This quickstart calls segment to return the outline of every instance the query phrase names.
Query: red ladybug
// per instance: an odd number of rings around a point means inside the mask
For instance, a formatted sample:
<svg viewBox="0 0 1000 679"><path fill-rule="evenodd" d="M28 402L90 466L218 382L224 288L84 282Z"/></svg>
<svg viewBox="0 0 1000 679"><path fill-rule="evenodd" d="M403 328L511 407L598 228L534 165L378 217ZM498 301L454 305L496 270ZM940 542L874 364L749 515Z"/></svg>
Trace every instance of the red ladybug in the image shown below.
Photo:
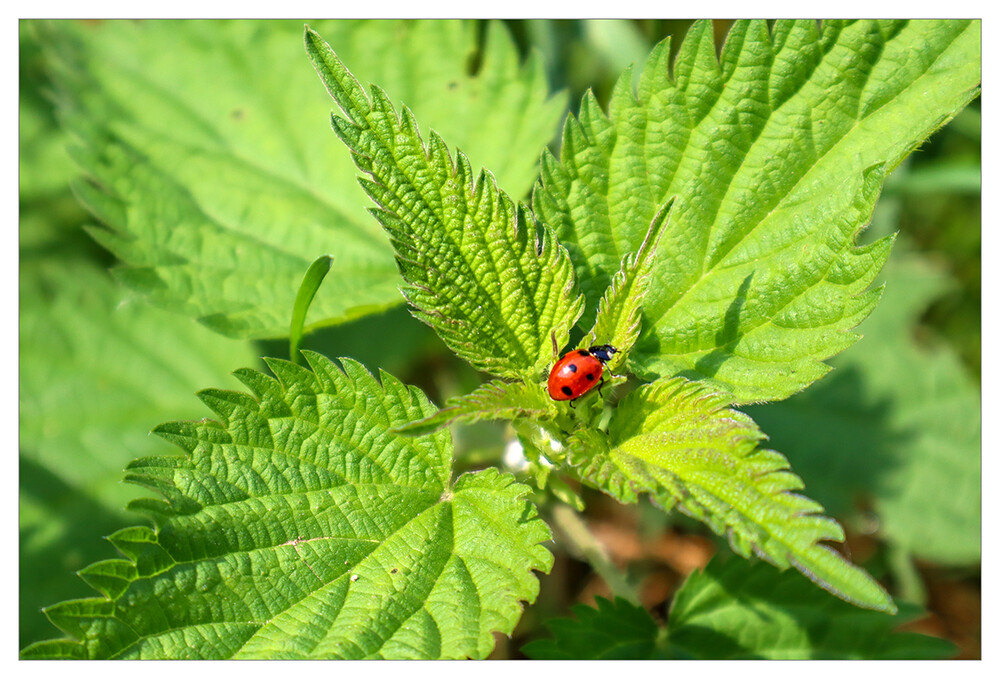
<svg viewBox="0 0 1000 679"><path fill-rule="evenodd" d="M548 392L551 398L558 401L575 400L603 381L604 366L618 350L614 346L608 345L595 345L586 350L582 349L571 351L558 360L553 367L548 378Z"/></svg>

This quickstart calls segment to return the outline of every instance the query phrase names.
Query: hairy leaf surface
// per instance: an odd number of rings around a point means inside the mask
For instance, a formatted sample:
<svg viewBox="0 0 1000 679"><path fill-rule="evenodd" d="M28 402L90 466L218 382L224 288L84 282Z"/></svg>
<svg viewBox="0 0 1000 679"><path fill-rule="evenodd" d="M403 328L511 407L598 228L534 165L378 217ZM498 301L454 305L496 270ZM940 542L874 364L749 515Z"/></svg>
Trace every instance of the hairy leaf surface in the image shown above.
<svg viewBox="0 0 1000 679"><path fill-rule="evenodd" d="M109 538L126 558L96 563L80 574L104 597L64 602L45 609L51 621L73 638L29 646L24 657L155 658L443 658L484 657L492 650L494 630L510 634L520 615L522 600L532 601L539 588L532 569L548 570L552 556L541 544L550 534L524 497L529 489L492 469L451 480L451 444L447 431L415 440L389 434L390 427L429 414L435 410L422 394L384 373L380 384L356 362L344 358L342 370L317 354L307 353L313 373L282 360L267 363L279 380L248 369L236 373L252 394L208 389L200 396L222 421L177 422L160 426L156 432L185 450L186 456L138 459L128 467L128 479L157 491L163 499L136 500L132 508L155 516L159 529L124 529Z"/></svg>
<svg viewBox="0 0 1000 679"><path fill-rule="evenodd" d="M787 460L777 452L757 447L764 436L748 416L729 408L728 398L679 377L646 385L626 396L619 404L606 436L595 429L582 429L575 432L569 458L585 481L624 501L635 502L638 493L647 493L666 510L675 507L708 525L716 533L727 537L734 551L747 558L754 553L782 569L793 566L822 587L856 605L886 611L895 611L891 598L871 576L822 542L844 540L843 530L837 522L821 514L822 506L794 492L803 488L801 480L788 470Z"/></svg>
<svg viewBox="0 0 1000 679"><path fill-rule="evenodd" d="M973 98L980 80L980 23L973 21L828 21L778 21L770 31L764 21L735 23L717 59L710 22L697 22L689 32L671 69L669 41L657 46L644 64L637 91L632 91L630 70L621 75L605 114L590 94L565 126L560 161L547 154L534 198L535 211L570 251L589 309L599 300L625 253L636 250L653 215L668 198L677 196L644 307L643 334L629 361L645 377L682 375L733 393L738 403L783 399L827 373L823 360L849 347L858 337L849 331L874 309L879 293L868 288L890 252L888 238L862 248L854 245L856 235L869 218L886 170L890 169Z"/></svg>
<svg viewBox="0 0 1000 679"><path fill-rule="evenodd" d="M479 369L503 377L518 378L536 374L551 361L550 334L554 332L561 347L582 310L582 297L576 293L572 264L547 227L539 226L524 205L517 205L498 187L492 174L484 171L475 176L468 157L459 150L455 162L440 136L432 131L425 145L412 112L405 106L399 116L380 87L373 87L369 96L330 47L315 31L306 29L306 47L320 78L347 118L333 116L333 128L350 150L359 168L368 175L361 183L377 207L372 212L389 234L405 284L403 292L418 317L433 327L453 351Z"/></svg>
<svg viewBox="0 0 1000 679"><path fill-rule="evenodd" d="M598 305L594 328L578 347L585 348L595 344L610 344L619 351L607 363L607 370L614 370L621 364L623 357L633 346L640 334L642 305L650 284L650 276L655 259L657 246L672 204L667 204L654 218L645 238L637 251L626 256Z"/></svg>
<svg viewBox="0 0 1000 679"><path fill-rule="evenodd" d="M787 454L816 497L837 515L860 521L857 504L863 497L869 510L864 518L877 521L877 535L913 555L939 564L966 565L979 562L982 535L981 418L980 390L950 349L926 337L919 342L913 333L920 314L949 284L943 273L924 258L912 253L899 253L885 268L886 293L883 303L860 328L864 335L857 350L834 360L835 372L820 385L783 403L753 408L752 415Z"/></svg>

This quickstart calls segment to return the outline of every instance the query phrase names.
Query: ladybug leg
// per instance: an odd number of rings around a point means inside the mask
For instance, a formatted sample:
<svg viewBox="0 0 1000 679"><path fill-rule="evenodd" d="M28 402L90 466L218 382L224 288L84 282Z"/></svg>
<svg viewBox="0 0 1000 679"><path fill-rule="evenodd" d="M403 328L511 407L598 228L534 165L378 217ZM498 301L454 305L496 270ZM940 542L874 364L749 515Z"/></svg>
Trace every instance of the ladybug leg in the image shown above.
<svg viewBox="0 0 1000 679"><path fill-rule="evenodd" d="M569 405L571 409L575 409L575 400L577 399L573 399L569 401Z"/></svg>
<svg viewBox="0 0 1000 679"><path fill-rule="evenodd" d="M602 387L603 387L604 379L603 374L599 382L598 389L598 393L601 398L603 398L603 395L601 391Z"/></svg>

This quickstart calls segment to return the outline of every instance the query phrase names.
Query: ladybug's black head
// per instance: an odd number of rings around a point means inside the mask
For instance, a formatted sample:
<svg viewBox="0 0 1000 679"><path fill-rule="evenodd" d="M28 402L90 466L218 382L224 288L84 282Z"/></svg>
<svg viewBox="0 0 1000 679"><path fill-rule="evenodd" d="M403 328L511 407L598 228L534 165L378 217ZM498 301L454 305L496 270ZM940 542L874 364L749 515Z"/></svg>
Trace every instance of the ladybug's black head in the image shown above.
<svg viewBox="0 0 1000 679"><path fill-rule="evenodd" d="M603 363L610 361L612 357L618 350L611 345L606 344L604 345L597 345L589 347L589 353L596 357L600 361Z"/></svg>

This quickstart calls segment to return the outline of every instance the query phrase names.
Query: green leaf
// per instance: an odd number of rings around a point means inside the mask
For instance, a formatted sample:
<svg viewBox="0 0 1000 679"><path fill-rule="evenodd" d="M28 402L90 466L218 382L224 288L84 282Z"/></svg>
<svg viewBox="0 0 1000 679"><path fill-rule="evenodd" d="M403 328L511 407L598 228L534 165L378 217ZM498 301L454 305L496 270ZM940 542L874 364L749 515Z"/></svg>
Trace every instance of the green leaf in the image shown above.
<svg viewBox="0 0 1000 679"><path fill-rule="evenodd" d="M22 645L51 635L51 628L38 611L54 599L81 596L88 591L72 573L92 561L112 556L111 546L96 539L136 520L123 511L124 504L137 496L137 490L121 483L121 469L136 455L166 454L171 448L147 432L161 420L165 411L196 418L204 409L192 393L207 382L230 380L229 371L241 364L252 364L256 358L247 343L221 337L189 320L123 297L120 287L99 266L72 255L58 259L22 252L19 273L19 351L18 374L20 625Z"/></svg>
<svg viewBox="0 0 1000 679"><path fill-rule="evenodd" d="M66 151L66 135L58 129L53 113L53 105L46 95L51 86L46 77L41 45L30 21L18 21L19 42L18 123L18 183L19 195L22 200L49 198L65 190L72 173L72 162Z"/></svg>
<svg viewBox="0 0 1000 679"><path fill-rule="evenodd" d="M655 255L656 244L671 206L667 205L653 220L646 238L638 251L627 256L622 263L622 269L617 275L598 308L597 321L594 329L578 346L587 347L599 342L608 342L619 350L607 364L608 371L617 367L639 333L642 300L648 288L648 272ZM538 381L507 383L495 381L480 386L470 394L449 399L444 408L428 418L401 427L396 431L410 435L422 435L456 421L474 422L486 419L503 419L530 418L535 420L554 419L560 417L560 411ZM621 382L621 378L611 377L610 383ZM552 341L559 343L553 334Z"/></svg>
<svg viewBox="0 0 1000 679"><path fill-rule="evenodd" d="M100 248L78 228L87 215L69 191L69 179L75 174L72 161L66 150L68 135L58 127L55 115L55 105L51 98L52 84L46 73L42 47L31 21L20 21L18 25L19 38L18 81L18 244L23 257L32 252L51 256L56 249L73 257L101 255Z"/></svg>
<svg viewBox="0 0 1000 679"><path fill-rule="evenodd" d="M226 379L235 365L253 363L254 355L247 343L219 338L187 320L122 297L120 288L97 266L71 261L29 261L21 268L20 295L19 427L21 448L25 459L47 468L86 493L114 513L135 494L120 484L121 467L137 454L165 450L147 435L167 408L192 417L203 410L191 392L206 381Z"/></svg>
<svg viewBox="0 0 1000 679"><path fill-rule="evenodd" d="M361 183L377 206L372 212L389 234L404 281L403 294L414 308L414 315L433 327L449 347L479 370L505 377L522 377L539 372L551 360L549 337L553 331L564 344L570 328L582 312L582 298L576 294L572 266L564 249L558 246L547 227L538 228L530 212L499 190L492 175L485 171L475 178L468 158L460 150L454 163L441 137L432 131L427 145L421 140L413 114L405 107L399 117L383 91L373 86L371 100L327 43L314 31L306 29L306 49L328 91L348 118L333 117L333 128L350 149L359 168L371 177Z"/></svg>
<svg viewBox="0 0 1000 679"><path fill-rule="evenodd" d="M615 370L638 338L640 333L642 304L650 283L650 274L655 258L657 245L672 205L672 201L662 208L653 219L645 238L637 251L626 256L619 271L613 278L610 285L598 305L594 328L579 346L583 348L598 344L609 343L619 351L607 363L607 370Z"/></svg>
<svg viewBox="0 0 1000 679"><path fill-rule="evenodd" d="M908 605L899 617L879 612L860 610L821 592L799 575L791 571L779 572L761 563L715 558L701 571L692 572L674 598L666 629L660 628L644 608L620 598L612 602L597 596L597 608L577 604L572 610L577 619L555 619L545 622L554 638L533 641L523 647L525 653L534 659L763 659L939 659L954 656L956 647L945 639L895 631L902 623L918 617L919 609Z"/></svg>
<svg viewBox="0 0 1000 679"><path fill-rule="evenodd" d="M757 447L764 436L749 417L728 407L729 398L678 377L642 386L621 400L606 435L590 428L574 432L569 458L583 480L624 501L634 502L638 493L646 492L667 511L675 506L727 538L734 551L745 558L755 554L782 569L793 565L820 586L858 606L894 612L895 607L887 593L873 578L821 541L845 539L841 526L822 514L822 506L794 492L803 488L801 480L788 470L788 462L777 452Z"/></svg>
<svg viewBox="0 0 1000 679"><path fill-rule="evenodd" d="M820 385L783 403L752 409L752 415L784 451L807 482L813 495L836 514L858 521L857 502L863 498L867 509L864 522L876 521L878 536L914 555L942 565L972 565L980 559L981 529L981 401L979 387L965 371L953 350L925 337L918 341L915 325L930 302L951 285L943 273L923 257L903 251L885 267L885 300L860 329L865 334L857 349L834 360L835 372Z"/></svg>
<svg viewBox="0 0 1000 679"><path fill-rule="evenodd" d="M432 415L396 428L395 432L412 436L422 436L457 421L471 423L484 420L526 418L537 420L555 418L559 413L554 404L538 383L506 383L499 381L492 381L479 386L471 393L449 399L444 407Z"/></svg>
<svg viewBox="0 0 1000 679"><path fill-rule="evenodd" d="M606 116L590 94L583 99L578 117L566 120L560 161L546 154L533 205L540 219L551 225L571 254L589 309L604 294L624 254L636 249L651 218L669 197L679 198L663 237L643 312L643 334L630 355L630 364L645 378L682 375L733 393L738 403L786 398L823 376L829 368L822 361L850 346L858 337L849 331L872 311L879 293L868 288L889 254L889 239L858 248L854 239L871 214L884 174L976 96L980 75L980 23L975 21L829 21L819 30L815 21L778 21L771 32L764 21L735 22L717 60L710 22L697 22L688 33L670 73L670 42L658 44L647 60L634 93L629 70L618 79Z"/></svg>
<svg viewBox="0 0 1000 679"><path fill-rule="evenodd" d="M905 606L898 616L858 609L821 592L805 579L792 572L778 572L764 564L714 558L704 570L692 573L674 599L668 619L667 638L671 646L670 656L710 659L764 658L771 659L939 659L955 655L955 646L943 639L918 634L894 632L899 625L919 616L917 607Z"/></svg>
<svg viewBox="0 0 1000 679"><path fill-rule="evenodd" d="M579 604L571 607L576 619L550 619L545 624L554 635L554 639L539 639L526 644L521 650L532 659L559 660L572 660L577 659L600 660L652 659L658 657L656 644L659 627L644 608L618 596L613 602L601 597L596 597L597 608Z"/></svg>
<svg viewBox="0 0 1000 679"><path fill-rule="evenodd" d="M531 569L548 570L553 557L541 544L550 532L524 497L530 490L492 469L451 480L451 442L447 431L415 440L389 434L392 426L430 414L435 409L419 391L382 372L380 384L356 362L342 358L342 369L316 353L304 352L313 372L284 361L267 361L277 380L250 369L236 372L252 394L212 389L200 397L222 420L161 424L156 433L184 449L185 457L138 459L128 466L127 479L157 491L164 499L135 502L132 507L156 517L159 530L138 528L120 532L110 539L127 559L93 565L84 574L107 597L63 602L45 610L51 620L73 639L28 647L23 657L78 656L93 658L438 658L485 657L493 648L493 631L510 634L521 613L521 601L535 599L539 584Z"/></svg>
<svg viewBox="0 0 1000 679"><path fill-rule="evenodd" d="M241 337L284 337L302 273L321 253L334 253L338 263L311 308L306 329L350 320L399 303L399 279L386 236L363 210L365 199L354 180L355 170L347 151L327 133L329 106L301 52L301 21L109 21L100 23L38 22L57 79L63 126L79 139L73 154L87 177L76 184L79 197L106 226L91 233L124 263L115 273L123 282L162 306L191 315L222 334ZM319 24L365 77L382 83L436 129L461 144L471 158L494 169L513 191L523 194L535 178L537 150L549 141L562 110L562 100L548 100L544 77L532 59L519 68L515 46L502 30L490 30L479 72L469 76L465 63L476 47L476 25L451 21L389 22L338 21Z"/></svg>
<svg viewBox="0 0 1000 679"><path fill-rule="evenodd" d="M295 300L289 332L290 358L296 364L301 364L299 348L303 332L303 327L308 310L322 282L328 273L332 262L332 255L323 255L315 260L309 267L304 276Z"/></svg>
<svg viewBox="0 0 1000 679"><path fill-rule="evenodd" d="M891 429L900 434L894 441L898 445L893 456L898 464L890 464L876 484L873 508L881 523L880 533L915 556L944 565L966 565L978 562L981 556L982 526L982 404L979 386L963 367L955 353L932 340L918 345L905 330L914 327L929 298L949 284L937 267L916 258L898 263L889 274L894 282L890 307L862 328L867 335L886 338L876 347L875 341L849 363L860 367L871 380L872 391L895 395L895 406L888 414Z"/></svg>

